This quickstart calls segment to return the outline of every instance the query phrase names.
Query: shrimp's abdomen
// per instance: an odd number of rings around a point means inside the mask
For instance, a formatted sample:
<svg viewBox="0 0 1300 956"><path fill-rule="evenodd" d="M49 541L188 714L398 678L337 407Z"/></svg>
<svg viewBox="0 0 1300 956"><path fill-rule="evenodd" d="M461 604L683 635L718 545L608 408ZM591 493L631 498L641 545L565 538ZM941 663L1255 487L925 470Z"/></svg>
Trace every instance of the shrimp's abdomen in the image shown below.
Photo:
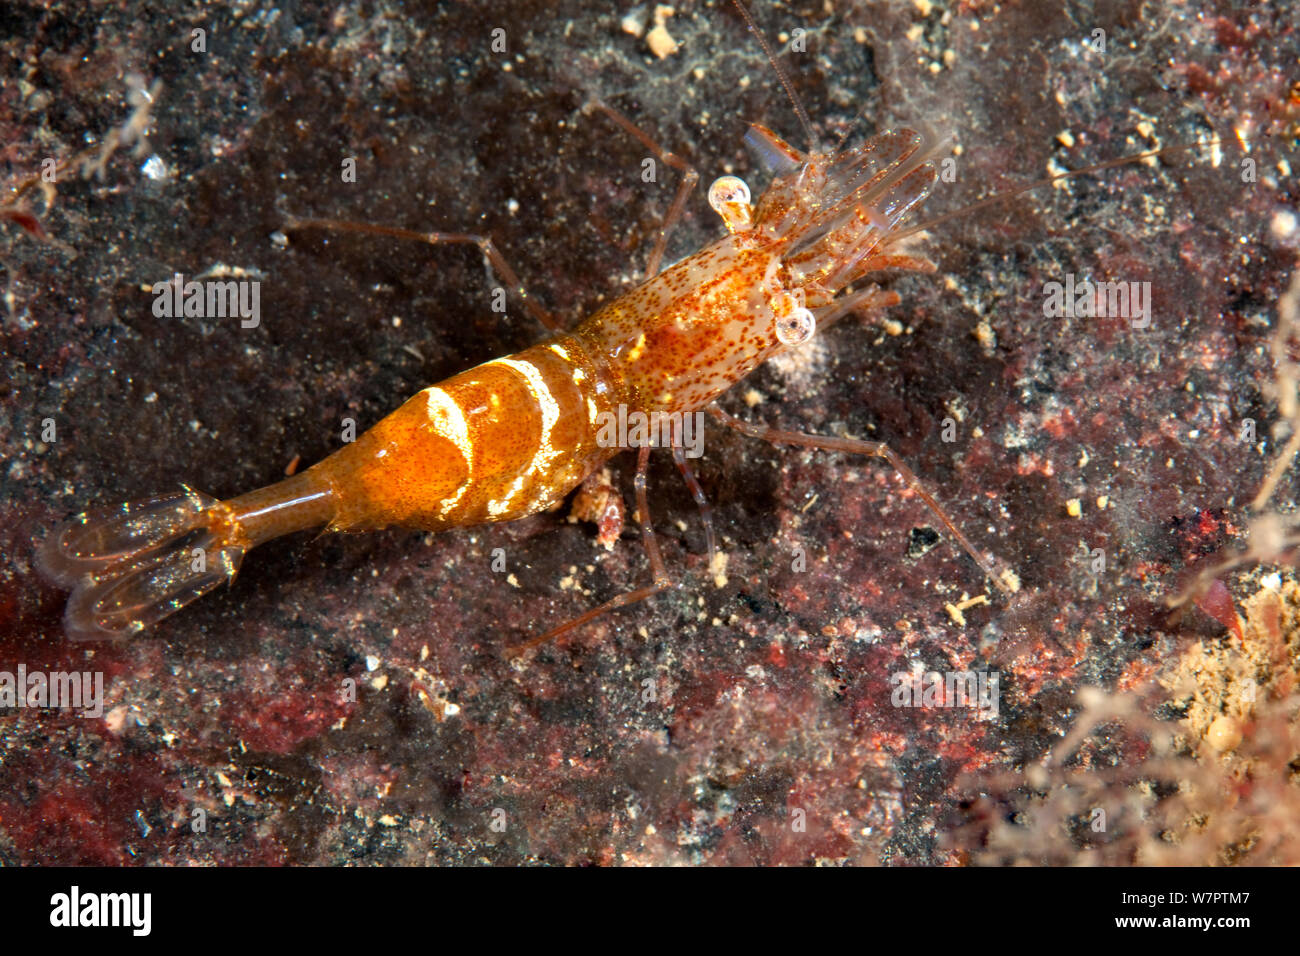
<svg viewBox="0 0 1300 956"><path fill-rule="evenodd" d="M615 409L623 392L570 336L561 336L522 352L475 367L421 391L359 438L318 465L338 493L338 510L329 527L335 530L361 530L395 525L430 530L517 518L549 508L577 486L591 471L621 449L599 442L601 415Z"/></svg>

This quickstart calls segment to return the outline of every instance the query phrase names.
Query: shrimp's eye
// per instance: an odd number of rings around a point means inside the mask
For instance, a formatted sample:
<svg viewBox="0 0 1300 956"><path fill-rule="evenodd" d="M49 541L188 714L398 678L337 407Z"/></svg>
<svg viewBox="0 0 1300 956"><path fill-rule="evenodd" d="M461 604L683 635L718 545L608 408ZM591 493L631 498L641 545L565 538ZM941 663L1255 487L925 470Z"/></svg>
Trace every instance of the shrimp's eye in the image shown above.
<svg viewBox="0 0 1300 956"><path fill-rule="evenodd" d="M814 335L816 327L815 315L804 305L802 289L793 292L783 292L773 297L771 304L774 318L775 332L778 339L787 346L797 346L807 341Z"/></svg>
<svg viewBox="0 0 1300 956"><path fill-rule="evenodd" d="M786 316L777 318L776 325L776 335L783 344L790 346L796 346L805 342L812 337L815 331L815 318L812 312L806 308L798 308Z"/></svg>
<svg viewBox="0 0 1300 956"><path fill-rule="evenodd" d="M712 208L721 213L720 207L724 203L738 202L748 205L751 200L751 192L746 183L738 177L728 175L717 178L710 187L708 194L708 200Z"/></svg>
<svg viewBox="0 0 1300 956"><path fill-rule="evenodd" d="M752 221L751 192L746 183L736 176L722 176L714 181L707 192L710 205L723 220L729 231L733 233L749 229Z"/></svg>

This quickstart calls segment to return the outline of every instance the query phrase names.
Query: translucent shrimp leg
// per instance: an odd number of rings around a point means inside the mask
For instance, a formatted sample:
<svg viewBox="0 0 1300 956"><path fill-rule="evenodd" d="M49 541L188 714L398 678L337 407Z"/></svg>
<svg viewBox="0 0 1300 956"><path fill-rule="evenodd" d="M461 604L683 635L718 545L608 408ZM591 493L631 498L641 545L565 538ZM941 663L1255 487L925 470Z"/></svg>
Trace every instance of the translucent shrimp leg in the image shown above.
<svg viewBox="0 0 1300 956"><path fill-rule="evenodd" d="M498 274L518 296L533 317L549 332L563 331L563 324L547 310L528 291L490 237L468 233L438 232L422 232L396 227L344 220L289 217L283 227L286 232L310 229L384 236L434 245L453 244L468 244L477 246Z"/></svg>
<svg viewBox="0 0 1300 956"><path fill-rule="evenodd" d="M672 449L673 459L694 499L700 514L705 533L709 567L713 567L716 555L716 539L712 514L712 508L680 444L673 444Z"/></svg>
<svg viewBox="0 0 1300 956"><path fill-rule="evenodd" d="M659 228L655 245L647 264L644 279L652 279L659 271L666 248L669 233L684 212L685 205L699 178L698 172L685 160L660 146L629 119L599 100L591 100L589 106L603 112L628 133L648 148L665 164L681 172L683 176L670 207Z"/></svg>
<svg viewBox="0 0 1300 956"><path fill-rule="evenodd" d="M509 649L508 654L514 658L534 648L549 642L613 610L632 605L663 591L675 586L663 561L649 511L646 478L650 449L648 444L639 448L635 487L638 519L642 535L642 540L652 571L653 583L624 593L522 644Z"/></svg>
<svg viewBox="0 0 1300 956"><path fill-rule="evenodd" d="M977 550L939 503L897 454L886 443L826 436L820 436L778 429L765 425L746 422L729 414L714 406L710 406L707 411L720 422L748 436L777 444L783 444L883 458L891 465L903 480L927 505L952 537L974 560L999 589L1005 592L1012 590L1004 580L1006 570Z"/></svg>

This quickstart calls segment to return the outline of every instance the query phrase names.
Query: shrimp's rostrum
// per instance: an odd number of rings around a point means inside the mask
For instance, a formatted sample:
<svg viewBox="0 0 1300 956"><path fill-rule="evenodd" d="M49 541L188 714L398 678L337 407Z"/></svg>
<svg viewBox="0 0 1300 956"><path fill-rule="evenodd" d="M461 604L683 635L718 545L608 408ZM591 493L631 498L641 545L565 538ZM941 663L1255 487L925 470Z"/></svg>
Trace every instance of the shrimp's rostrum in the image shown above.
<svg viewBox="0 0 1300 956"><path fill-rule="evenodd" d="M910 129L884 133L855 148L802 153L757 125L749 137L778 162L778 173L757 204L750 206L748 188L733 176L719 179L708 196L730 233L644 282L577 325L519 353L485 363L423 390L355 440L308 470L268 487L220 503L193 490L78 516L48 538L39 558L46 574L73 589L64 620L70 635L111 636L137 632L234 576L249 548L290 532L323 526L333 531L357 531L395 526L431 531L523 517L551 507L622 448L600 438L600 421L618 410L646 415L698 412L776 353L800 346L815 331L854 309L871 310L897 301L874 285L852 288L863 276L886 268L930 270L929 262L900 253L890 242L901 220L926 195L935 179L934 144ZM640 516L656 585L631 594L642 598L667 584L645 513ZM808 437L756 428L710 408L723 423L761 437L808 444ZM916 480L885 446L859 442L843 449L887 457L916 488ZM987 571L991 569L919 486L940 519ZM643 454L638 488L645 486Z"/></svg>

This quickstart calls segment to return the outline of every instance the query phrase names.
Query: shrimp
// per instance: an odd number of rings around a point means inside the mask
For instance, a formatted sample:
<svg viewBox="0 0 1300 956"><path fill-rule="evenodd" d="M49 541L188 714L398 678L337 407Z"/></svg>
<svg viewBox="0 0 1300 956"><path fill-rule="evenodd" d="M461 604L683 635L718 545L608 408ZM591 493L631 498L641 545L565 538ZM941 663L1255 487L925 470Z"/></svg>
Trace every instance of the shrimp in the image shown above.
<svg viewBox="0 0 1300 956"><path fill-rule="evenodd" d="M551 508L623 448L601 438L601 422L618 413L665 420L706 409L724 425L770 440L874 455L888 459L988 574L996 576L993 563L979 553L895 454L883 444L778 432L734 419L712 403L771 357L799 346L847 313L891 306L899 297L872 284L854 289L860 279L885 269L935 270L933 264L900 250L893 234L934 185L939 141L908 128L884 133L857 147L802 153L762 126L754 126L748 138L781 169L756 204L742 179L723 176L709 189L709 202L727 227L727 235L656 275L566 332L539 312L554 334L527 350L480 365L423 390L366 432L319 463L278 483L221 502L192 488L79 515L49 536L38 554L39 565L49 578L72 589L65 613L66 633L75 638L113 638L138 633L235 576L248 550L274 538L302 530L359 531L396 527L433 531L520 518ZM541 637L547 640L603 611L639 600L671 586L649 520L644 484L649 445L641 445L637 474L638 514L654 580ZM519 282L489 240L465 234L419 234L352 223L351 228L441 242L474 242L517 289ZM704 499L677 446L673 454L700 502ZM349 225L306 219L291 228ZM617 113L597 103L626 128L639 132ZM679 198L688 193L694 174L688 170Z"/></svg>
<svg viewBox="0 0 1300 956"><path fill-rule="evenodd" d="M759 124L745 137L775 171L772 181L755 203L744 181L724 175L708 189L709 202L728 234L659 273L667 226L680 213L696 174L603 103L598 107L685 173L642 284L565 331L532 300L489 238L463 233L430 233L330 220L294 220L288 229L335 228L424 241L476 245L552 334L531 348L469 369L419 392L359 437L309 469L263 488L221 502L192 488L79 515L47 537L37 556L43 574L72 591L65 610L65 631L75 639L116 638L138 633L235 577L247 551L274 538L309 529L355 532L397 527L430 531L515 520L551 508L625 447L602 437L602 423L619 414L659 419L704 412L728 428L772 442L884 458L929 507L949 534L999 589L1012 590L1010 570L977 549L896 453L884 443L784 431L742 421L713 403L770 358L802 346L848 313L876 313L900 302L898 295L864 279L885 271L935 272L935 265L911 251L907 240L926 226L905 223L934 187L943 139L907 127L881 133L856 146L817 147L805 112L760 34L755 30L814 145L802 152ZM636 473L637 514L653 582L614 598L529 642L525 648L552 639L609 610L639 601L673 586L655 540L645 489L649 444L641 444ZM715 540L703 494L676 442L672 453L704 515L711 557Z"/></svg>

